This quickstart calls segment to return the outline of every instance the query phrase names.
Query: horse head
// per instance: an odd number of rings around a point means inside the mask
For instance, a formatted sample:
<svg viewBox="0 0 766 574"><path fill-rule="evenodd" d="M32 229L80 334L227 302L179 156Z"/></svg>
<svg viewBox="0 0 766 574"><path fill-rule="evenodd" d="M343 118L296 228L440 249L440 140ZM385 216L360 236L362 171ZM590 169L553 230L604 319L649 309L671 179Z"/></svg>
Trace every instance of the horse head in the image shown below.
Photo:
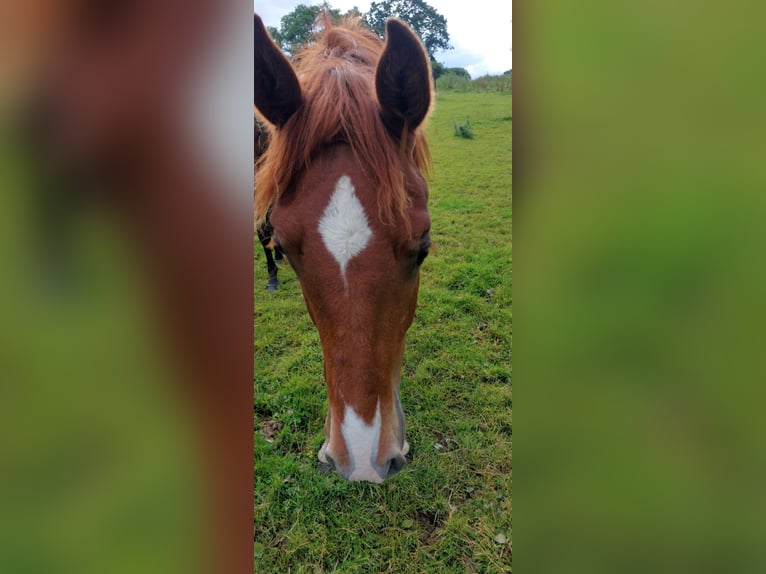
<svg viewBox="0 0 766 574"><path fill-rule="evenodd" d="M405 435L405 419L400 400L400 375L407 331L413 321L417 300L420 267L430 248L430 219L427 207L428 189L423 175L430 161L422 129L433 100L429 60L419 39L403 22L391 18L386 25L386 43L351 19L334 28L325 17L325 29L320 38L289 61L269 37L259 17L255 16L255 107L272 126L270 146L259 163L255 186L256 221L262 221L268 209L278 242L298 276L307 308L321 338L329 406L325 424L325 441L318 454L320 460L332 464L343 477L352 481L380 482L402 469L409 447Z"/></svg>

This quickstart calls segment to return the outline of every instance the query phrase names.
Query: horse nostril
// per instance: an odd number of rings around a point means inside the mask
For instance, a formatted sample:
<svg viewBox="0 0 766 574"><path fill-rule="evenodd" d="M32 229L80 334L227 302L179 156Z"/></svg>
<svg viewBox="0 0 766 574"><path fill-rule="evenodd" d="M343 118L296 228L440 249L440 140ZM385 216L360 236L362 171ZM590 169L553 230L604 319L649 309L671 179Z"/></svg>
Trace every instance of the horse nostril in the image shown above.
<svg viewBox="0 0 766 574"><path fill-rule="evenodd" d="M386 477L389 478L399 472L404 466L406 462L404 456L398 455L389 460L386 465L388 467L388 471Z"/></svg>

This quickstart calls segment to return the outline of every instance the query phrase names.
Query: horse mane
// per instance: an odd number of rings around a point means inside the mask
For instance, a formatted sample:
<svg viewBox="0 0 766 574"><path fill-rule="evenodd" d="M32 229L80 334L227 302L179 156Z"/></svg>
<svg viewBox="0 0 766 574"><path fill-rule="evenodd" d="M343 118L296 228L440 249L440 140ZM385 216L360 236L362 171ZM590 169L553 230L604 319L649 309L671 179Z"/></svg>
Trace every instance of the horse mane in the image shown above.
<svg viewBox="0 0 766 574"><path fill-rule="evenodd" d="M408 207L412 204L407 192L406 179L413 163L422 176L429 171L431 159L421 127L398 139L390 133L382 120L375 87L376 66L383 50L383 42L373 32L363 27L359 17L347 17L337 26L333 26L325 13L323 30L315 43L307 46L294 56L292 64L301 84L304 103L282 128L271 128L269 146L256 164L255 187L255 225L262 224L269 210L290 187L297 175L309 167L316 152L324 145L340 142L348 144L365 172L378 191L378 210L381 221L387 224L402 223L409 227Z"/></svg>

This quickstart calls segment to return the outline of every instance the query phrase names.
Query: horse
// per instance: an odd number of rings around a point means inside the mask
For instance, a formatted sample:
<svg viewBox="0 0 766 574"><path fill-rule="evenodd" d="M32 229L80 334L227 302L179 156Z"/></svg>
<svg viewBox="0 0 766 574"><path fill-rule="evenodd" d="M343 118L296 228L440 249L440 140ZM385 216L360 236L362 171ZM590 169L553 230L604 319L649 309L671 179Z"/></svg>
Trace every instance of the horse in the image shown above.
<svg viewBox="0 0 766 574"><path fill-rule="evenodd" d="M276 239L298 277L307 309L319 333L323 351L325 380L329 404L324 427L325 440L318 453L319 460L330 465L346 480L379 483L403 469L409 449L400 397L401 370L407 333L415 314L419 284L419 270L431 247L427 182L430 158L422 128L432 108L433 90L429 60L421 41L402 20L388 19L385 43L356 19L347 19L334 27L324 15L324 29L315 42L288 60L269 36L260 17L255 14L255 106L272 127L271 144L259 163L255 185L255 219L261 222L269 212Z"/></svg>
<svg viewBox="0 0 766 574"><path fill-rule="evenodd" d="M279 285L278 276L278 264L283 263L284 259L281 249L273 241L273 228L267 216L263 224L258 226L257 231L258 238L263 248L266 260L267 273L269 278L267 284L267 290L272 292L277 290ZM259 120L257 116L254 116L254 143L255 163L262 156L268 146L268 141L269 137L268 132L262 121Z"/></svg>

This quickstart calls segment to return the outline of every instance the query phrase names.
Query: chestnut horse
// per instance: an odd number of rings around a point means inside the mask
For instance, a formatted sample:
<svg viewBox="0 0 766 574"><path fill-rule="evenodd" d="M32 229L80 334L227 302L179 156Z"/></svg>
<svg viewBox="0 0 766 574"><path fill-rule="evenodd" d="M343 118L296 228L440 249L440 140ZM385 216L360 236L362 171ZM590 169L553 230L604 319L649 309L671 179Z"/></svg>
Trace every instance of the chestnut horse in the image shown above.
<svg viewBox="0 0 766 574"><path fill-rule="evenodd" d="M325 15L325 29L316 42L288 61L269 37L260 18L255 15L255 107L273 126L270 146L259 163L255 186L255 221L261 223L269 210L277 241L298 276L307 308L321 338L329 406L325 424L325 441L318 454L319 461L331 464L346 480L380 482L402 469L409 449L400 399L400 375L406 335L415 313L419 283L419 269L430 248L430 219L427 207L428 189L423 175L430 161L422 129L433 101L430 65L424 47L407 25L393 18L386 23L386 44L352 18L334 28Z"/></svg>

